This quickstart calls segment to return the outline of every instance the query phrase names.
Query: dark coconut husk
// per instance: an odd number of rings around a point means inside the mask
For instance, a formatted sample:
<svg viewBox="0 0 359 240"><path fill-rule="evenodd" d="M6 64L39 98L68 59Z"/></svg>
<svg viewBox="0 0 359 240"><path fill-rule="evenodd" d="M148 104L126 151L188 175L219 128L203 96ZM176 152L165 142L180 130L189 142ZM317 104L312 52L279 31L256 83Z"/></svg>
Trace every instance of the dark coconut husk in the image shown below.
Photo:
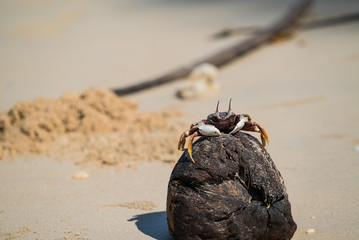
<svg viewBox="0 0 359 240"><path fill-rule="evenodd" d="M223 134L218 137L203 137L193 144L193 157L196 163L192 162L187 151L182 154L171 175L168 187L167 206L167 217L170 234L176 239L291 239L297 227L291 215L291 208L283 179L280 174L270 156L256 138L248 134L239 132L235 135Z"/></svg>

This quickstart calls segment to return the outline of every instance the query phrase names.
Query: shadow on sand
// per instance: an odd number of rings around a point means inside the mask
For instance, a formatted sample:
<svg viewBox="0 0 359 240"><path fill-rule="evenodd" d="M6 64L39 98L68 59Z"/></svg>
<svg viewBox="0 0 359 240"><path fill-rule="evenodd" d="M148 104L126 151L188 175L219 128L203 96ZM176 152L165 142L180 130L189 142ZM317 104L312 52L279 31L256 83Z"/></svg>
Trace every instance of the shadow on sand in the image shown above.
<svg viewBox="0 0 359 240"><path fill-rule="evenodd" d="M166 214L165 210L160 212L156 212L137 215L127 221L136 221L135 223L138 229L145 234L155 239L160 240L170 240L174 239L169 234L167 226Z"/></svg>

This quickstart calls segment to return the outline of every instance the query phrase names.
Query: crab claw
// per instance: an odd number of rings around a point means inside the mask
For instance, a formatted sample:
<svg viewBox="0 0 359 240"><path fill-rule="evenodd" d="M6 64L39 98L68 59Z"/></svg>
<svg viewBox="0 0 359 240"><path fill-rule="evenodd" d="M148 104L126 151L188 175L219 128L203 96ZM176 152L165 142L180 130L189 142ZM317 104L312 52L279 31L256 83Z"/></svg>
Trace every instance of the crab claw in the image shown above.
<svg viewBox="0 0 359 240"><path fill-rule="evenodd" d="M193 141L196 136L217 136L221 135L220 131L215 127L213 125L209 125L203 124L205 125L198 126L198 132L195 132L191 137L188 144L188 152L191 159L194 164L195 162L192 155L192 145Z"/></svg>
<svg viewBox="0 0 359 240"><path fill-rule="evenodd" d="M237 132L241 129L242 129L245 123L246 121L247 123L247 118L242 115L240 115L240 120L235 127L230 133L231 134L233 134Z"/></svg>
<svg viewBox="0 0 359 240"><path fill-rule="evenodd" d="M199 126L198 125L198 129L200 133L201 134L205 136L218 136L222 134L220 132L215 126L211 125L205 125L207 124Z"/></svg>

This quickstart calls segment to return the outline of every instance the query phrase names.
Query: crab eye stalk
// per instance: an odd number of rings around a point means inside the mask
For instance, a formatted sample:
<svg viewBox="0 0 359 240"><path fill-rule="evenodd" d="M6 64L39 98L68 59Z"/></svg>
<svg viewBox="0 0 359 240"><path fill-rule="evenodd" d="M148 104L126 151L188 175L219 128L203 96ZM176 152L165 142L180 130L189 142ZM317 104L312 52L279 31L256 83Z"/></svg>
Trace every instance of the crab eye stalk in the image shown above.
<svg viewBox="0 0 359 240"><path fill-rule="evenodd" d="M219 114L218 108L219 106L219 102L221 101L218 101L215 114L216 114L217 119L221 119L220 115Z"/></svg>
<svg viewBox="0 0 359 240"><path fill-rule="evenodd" d="M225 119L231 119L229 118L233 117L234 114L233 113L231 110L231 105L232 97L229 102L229 108L227 113L227 117L226 115Z"/></svg>
<svg viewBox="0 0 359 240"><path fill-rule="evenodd" d="M229 104L228 115L227 113L228 116L232 114L231 107L231 105L232 97L229 102Z"/></svg>

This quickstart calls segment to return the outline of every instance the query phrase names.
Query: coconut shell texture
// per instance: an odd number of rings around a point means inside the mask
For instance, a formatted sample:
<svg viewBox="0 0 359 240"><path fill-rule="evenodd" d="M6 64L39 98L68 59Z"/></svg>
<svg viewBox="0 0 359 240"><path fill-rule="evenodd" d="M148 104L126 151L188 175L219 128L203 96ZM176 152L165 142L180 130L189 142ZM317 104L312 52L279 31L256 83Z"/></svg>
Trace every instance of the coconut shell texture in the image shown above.
<svg viewBox="0 0 359 240"><path fill-rule="evenodd" d="M193 157L196 163L192 162L187 151L184 152L175 166L171 175L168 187L167 206L167 220L170 234L176 239L273 239L277 240L284 239L291 239L297 227L291 215L291 207L283 180L270 156L255 137L245 133L239 132L234 135L226 134L216 137L202 137L193 144Z"/></svg>

